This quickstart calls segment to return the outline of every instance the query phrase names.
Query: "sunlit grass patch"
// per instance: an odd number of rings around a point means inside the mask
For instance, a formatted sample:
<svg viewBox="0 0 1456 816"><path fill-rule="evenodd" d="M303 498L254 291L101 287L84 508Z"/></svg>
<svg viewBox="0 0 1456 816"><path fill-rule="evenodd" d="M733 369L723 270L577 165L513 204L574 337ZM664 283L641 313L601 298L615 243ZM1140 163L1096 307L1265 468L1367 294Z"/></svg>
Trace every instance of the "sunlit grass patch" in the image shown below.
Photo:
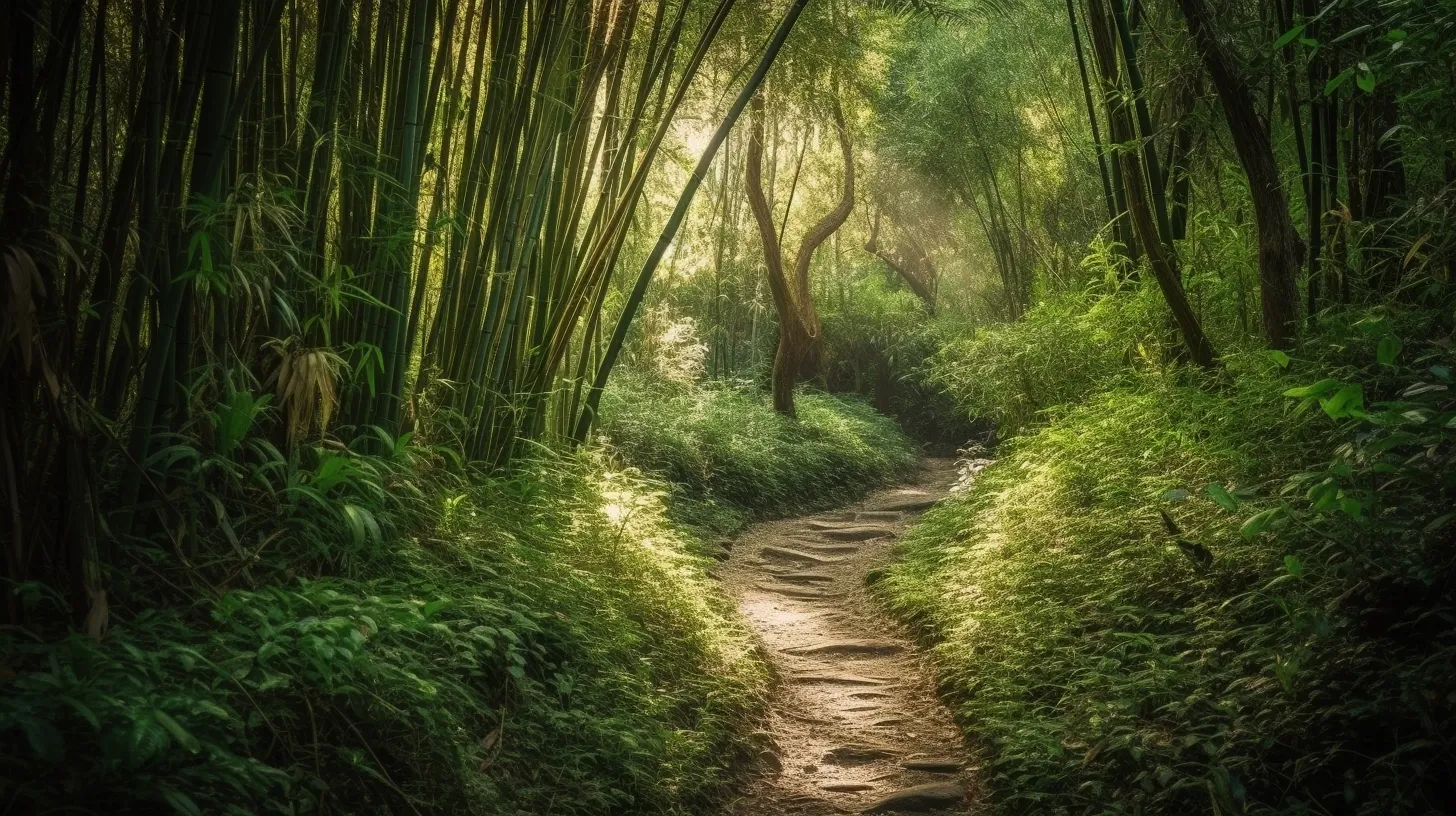
<svg viewBox="0 0 1456 816"><path fill-rule="evenodd" d="M801 510L828 507L912 472L916 459L912 445L891 419L878 414L863 400L804 390L798 397L798 419L790 419L772 412L766 394L729 385L684 386L639 376L623 376L608 390L603 406L603 433L623 459L680 487L673 500L682 518L705 530L728 532L750 516L781 515Z"/></svg>
<svg viewBox="0 0 1456 816"><path fill-rule="evenodd" d="M943 683L967 732L985 747L998 813L1428 813L1451 799L1453 762L1443 737L1456 721L1456 638L1451 629L1450 479L1440 475L1449 460L1453 430L1430 424L1453 409L1439 378L1450 376L1450 352L1442 345L1424 345L1374 363L1383 337L1425 338L1440 334L1434 323L1378 317L1335 321L1295 354L1288 372L1267 352L1231 355L1228 375L1202 383L1155 371L1126 377L1060 410L1039 431L1009 441L971 490L934 508L900 546L902 559L879 586L888 602L932 641ZM1332 396L1350 383L1363 383L1363 410L1348 414ZM1335 384L1301 403L1299 389L1327 377Z"/></svg>
<svg viewBox="0 0 1456 816"><path fill-rule="evenodd" d="M741 733L755 722L767 676L754 648L683 532L666 517L664 483L610 468L601 450L571 456L541 454L511 477L481 479L424 495L440 504L432 523L388 544L390 555L354 577L294 577L120 620L99 644L77 635L58 645L0 633L6 689L0 727L31 735L34 747L10 753L11 780L30 780L13 795L41 809L57 803L209 813L310 811L586 814L699 813L723 797L743 756Z"/></svg>

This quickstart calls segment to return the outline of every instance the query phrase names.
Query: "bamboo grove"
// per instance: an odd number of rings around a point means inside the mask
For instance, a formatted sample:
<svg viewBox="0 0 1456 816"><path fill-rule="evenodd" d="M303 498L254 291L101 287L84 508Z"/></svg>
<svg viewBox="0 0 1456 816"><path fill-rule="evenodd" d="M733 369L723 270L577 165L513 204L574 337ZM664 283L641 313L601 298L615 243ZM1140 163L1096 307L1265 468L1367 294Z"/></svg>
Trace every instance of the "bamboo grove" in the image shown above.
<svg viewBox="0 0 1456 816"><path fill-rule="evenodd" d="M178 432L227 439L212 409L221 404L252 421L269 402L279 418L268 439L283 452L327 437L390 446L407 433L426 432L467 461L502 469L532 440L581 438L642 295L631 298L614 331L605 307L655 159L735 3L731 0L215 0L6 2L0 63L6 65L0 296L0 488L11 522L2 534L6 578L17 583L46 575L69 587L74 610L92 609L110 544L178 523L156 465ZM805 4L798 0L767 42L738 44L748 77L678 206L686 209L716 150L764 75ZM644 288L683 217L678 212L638 284Z"/></svg>
<svg viewBox="0 0 1456 816"><path fill-rule="evenodd" d="M1392 27L1385 42L1366 42L1378 28L1426 22L1420 3L1350 4L1320 0L1281 0L1260 6L1259 28L1275 46L1268 55L1254 54L1266 77L1261 88L1240 66L1252 57L1235 51L1215 4L1193 0L1162 6L1131 0L1067 0L1066 8L1110 223L1129 261L1145 254L1173 313L1191 358L1202 366L1213 366L1217 356L1183 293L1175 242L1187 237L1193 141L1199 97L1216 97L1247 183L1256 236L1264 334L1272 348L1289 348L1299 331L1301 307L1311 325L1321 308L1349 303L1357 290L1383 297L1398 285L1399 268L1390 261L1389 238L1355 234L1355 224L1392 217L1397 199L1405 193L1405 163L1396 134L1409 125L1397 122L1395 76L1425 63L1431 30L1423 29L1419 57L1409 51L1397 58L1408 34ZM1150 112L1154 88L1144 80L1140 54L1154 49L1142 40L1169 29L1182 28L1200 64L1177 71L1159 90L1161 117ZM1298 165L1296 183L1286 182L1275 147L1278 121L1287 122ZM1299 196L1306 218L1303 238L1290 213L1290 196ZM1445 158L1445 184L1454 180L1449 148ZM1428 93L1410 95L1413 107L1431 101ZM1149 16L1171 13L1174 18L1150 21ZM1202 85L1204 75L1212 83L1211 95ZM1376 70L1387 75L1377 89Z"/></svg>

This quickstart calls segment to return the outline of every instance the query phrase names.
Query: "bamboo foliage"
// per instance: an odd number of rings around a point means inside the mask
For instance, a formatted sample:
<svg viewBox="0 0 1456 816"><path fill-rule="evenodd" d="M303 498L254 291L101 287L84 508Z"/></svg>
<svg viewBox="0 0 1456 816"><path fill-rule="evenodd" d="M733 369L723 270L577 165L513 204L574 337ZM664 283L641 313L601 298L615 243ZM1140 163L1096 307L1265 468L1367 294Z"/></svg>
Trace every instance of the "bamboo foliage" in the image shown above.
<svg viewBox="0 0 1456 816"><path fill-rule="evenodd" d="M735 3L731 0L179 0L134 4L105 0L51 0L3 6L4 128L0 132L0 257L5 257L4 398L0 400L0 488L17 521L4 531L6 578L27 581L41 555L85 596L97 529L122 542L155 521L169 526L165 479L155 472L163 436L188 431L234 391L273 392L278 445L296 449L325 437L391 438L416 429L493 468L507 465L523 441L573 431L599 362L608 292L662 147ZM56 495L93 490L93 474L63 467L67 459L98 462L118 511L68 532L41 519L56 517ZM421 428L426 409L441 420Z"/></svg>

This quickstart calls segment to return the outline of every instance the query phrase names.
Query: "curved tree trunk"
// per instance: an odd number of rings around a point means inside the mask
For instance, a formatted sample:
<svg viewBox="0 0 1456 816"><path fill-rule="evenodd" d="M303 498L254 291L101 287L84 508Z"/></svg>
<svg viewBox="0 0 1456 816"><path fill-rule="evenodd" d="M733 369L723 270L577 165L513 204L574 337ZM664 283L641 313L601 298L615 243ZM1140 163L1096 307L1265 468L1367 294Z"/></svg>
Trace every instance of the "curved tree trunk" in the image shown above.
<svg viewBox="0 0 1456 816"><path fill-rule="evenodd" d="M845 223L854 208L854 178L853 149L840 101L837 83L831 94L833 117L844 166L844 184L842 196L836 207L812 227L802 240L795 261L794 271L796 288L796 300L807 337L807 343L800 361L799 376L804 379L810 379L818 375L822 356L821 324L810 288L810 268L814 252Z"/></svg>
<svg viewBox="0 0 1456 816"><path fill-rule="evenodd" d="M745 181L748 198L760 235L769 287L779 321L779 337L773 364L771 383L774 410L794 417L793 388L801 357L808 337L784 268L781 248L770 205L764 192L762 178L765 120L763 95L753 97L750 108L750 126L745 169Z"/></svg>
<svg viewBox="0 0 1456 816"><path fill-rule="evenodd" d="M879 244L879 215L877 214L872 224L870 237L864 246L865 251L873 255L889 266L922 302L928 315L936 314L936 282L934 269L924 248L913 240L902 241L896 253L885 250Z"/></svg>
<svg viewBox="0 0 1456 816"><path fill-rule="evenodd" d="M764 250L766 272L780 327L771 380L774 410L794 417L793 387L798 378L814 376L819 371L820 323L810 287L809 272L814 251L846 221L853 208L853 152L837 93L834 97L833 112L845 165L845 188L839 204L809 230L802 241L795 259L792 283L785 269L778 232L774 224L772 209L763 188L764 104L762 96L756 96L751 103L750 128L745 171L745 186Z"/></svg>
<svg viewBox="0 0 1456 816"><path fill-rule="evenodd" d="M1260 278L1264 326L1270 345L1275 348L1289 348L1297 333L1298 297L1295 275L1300 263L1299 240L1290 217L1271 144L1258 118L1246 83L1235 71L1230 57L1213 28L1206 0L1178 0L1190 32L1217 90L1239 158L1247 176L1258 230Z"/></svg>

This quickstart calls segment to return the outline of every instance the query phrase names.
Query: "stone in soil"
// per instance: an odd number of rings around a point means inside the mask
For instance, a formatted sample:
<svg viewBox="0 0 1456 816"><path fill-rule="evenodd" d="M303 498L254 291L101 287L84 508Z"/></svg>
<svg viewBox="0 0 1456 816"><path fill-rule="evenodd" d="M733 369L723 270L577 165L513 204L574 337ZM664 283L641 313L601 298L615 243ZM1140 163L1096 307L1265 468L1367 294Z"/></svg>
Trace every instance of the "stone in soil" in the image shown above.
<svg viewBox="0 0 1456 816"><path fill-rule="evenodd" d="M862 743L856 744L841 745L830 749L823 754L822 761L829 763L839 764L861 762L870 762L899 755L901 752L892 746Z"/></svg>
<svg viewBox="0 0 1456 816"><path fill-rule="evenodd" d="M868 677L846 673L812 673L795 676L791 679L798 683L816 683L850 685L887 685L891 681L883 679Z"/></svg>
<svg viewBox="0 0 1456 816"><path fill-rule="evenodd" d="M793 540L800 551L818 554L848 554L858 552L860 548L859 544L836 543L827 543L817 538L812 539L798 538Z"/></svg>
<svg viewBox="0 0 1456 816"><path fill-rule="evenodd" d="M774 546L766 546L761 549L760 554L763 558L771 559L823 564L835 563L836 559L827 558L823 556L798 550Z"/></svg>
<svg viewBox="0 0 1456 816"><path fill-rule="evenodd" d="M912 497L901 499L894 499L880 505L876 510L882 512L886 511L915 512L923 511L934 505L938 499L927 497Z"/></svg>
<svg viewBox="0 0 1456 816"><path fill-rule="evenodd" d="M876 786L868 783L830 783L819 786L824 790L830 792L840 792L849 793L871 790Z"/></svg>
<svg viewBox="0 0 1456 816"><path fill-rule="evenodd" d="M871 803L864 812L868 813L923 812L955 805L964 800L965 790L960 785L949 783L930 783L893 792Z"/></svg>
<svg viewBox="0 0 1456 816"><path fill-rule="evenodd" d="M852 520L837 521L809 520L805 522L805 526L814 531L826 531L847 529L865 525L856 523Z"/></svg>
<svg viewBox="0 0 1456 816"><path fill-rule="evenodd" d="M779 585L762 583L754 585L759 589L792 598L807 600L815 600L836 597L836 593L828 593L822 590L811 588L788 585Z"/></svg>
<svg viewBox="0 0 1456 816"><path fill-rule="evenodd" d="M843 640L790 648L782 650L786 653L799 656L821 655L876 654L889 654L901 651L904 646L893 642L870 640Z"/></svg>
<svg viewBox="0 0 1456 816"><path fill-rule="evenodd" d="M881 538L891 537L895 536L895 531L889 527L860 525L859 526L847 527L825 530L819 532L823 537L839 541L862 541Z"/></svg>
<svg viewBox="0 0 1456 816"><path fill-rule="evenodd" d="M870 511L862 511L855 514L855 521L879 521L883 522L888 521L899 521L903 520L903 512L896 510L872 510Z"/></svg>
<svg viewBox="0 0 1456 816"><path fill-rule="evenodd" d="M776 580L794 583L805 583L828 582L833 581L833 576L824 573L810 572L795 572L779 574L775 575Z"/></svg>
<svg viewBox="0 0 1456 816"><path fill-rule="evenodd" d="M950 757L930 757L910 759L903 762L902 767L908 770L932 773L957 773L965 766L961 759Z"/></svg>

